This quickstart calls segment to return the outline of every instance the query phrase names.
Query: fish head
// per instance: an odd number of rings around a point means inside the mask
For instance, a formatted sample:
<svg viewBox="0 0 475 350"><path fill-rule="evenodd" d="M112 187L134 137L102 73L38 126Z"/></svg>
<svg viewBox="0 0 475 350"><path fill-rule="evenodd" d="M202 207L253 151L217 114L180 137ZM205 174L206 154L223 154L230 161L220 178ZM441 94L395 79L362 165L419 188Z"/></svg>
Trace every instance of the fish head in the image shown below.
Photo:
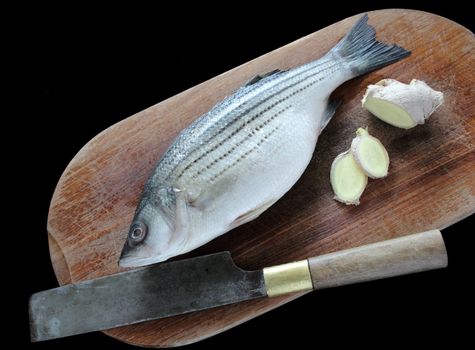
<svg viewBox="0 0 475 350"><path fill-rule="evenodd" d="M169 246L173 243L174 226L166 212L160 205L157 205L152 201L146 199L140 205L135 215L129 230L126 241L119 259L119 266L124 267L137 267L151 264L166 260L170 255L170 251L174 248Z"/></svg>

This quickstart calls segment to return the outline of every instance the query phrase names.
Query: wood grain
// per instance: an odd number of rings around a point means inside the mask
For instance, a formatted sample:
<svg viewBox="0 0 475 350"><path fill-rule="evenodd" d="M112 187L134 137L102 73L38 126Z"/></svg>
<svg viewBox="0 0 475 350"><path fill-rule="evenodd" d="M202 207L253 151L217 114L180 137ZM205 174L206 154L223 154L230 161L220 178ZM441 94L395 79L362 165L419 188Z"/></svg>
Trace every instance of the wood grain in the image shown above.
<svg viewBox="0 0 475 350"><path fill-rule="evenodd" d="M314 157L302 178L282 199L255 221L240 227L188 255L197 255L230 249L237 264L245 269L256 269L434 228L443 228L473 213L475 209L475 106L473 89L475 84L475 41L472 33L455 23L435 15L411 10L383 10L369 13L369 23L375 26L380 40L400 45L412 51L410 58L344 84L333 95L343 98L343 104L320 137ZM83 147L67 167L58 184L52 199L48 221L48 229L51 258L59 283L65 284L119 272L117 261L144 182L156 162L180 130L256 74L273 70L297 66L320 57L336 43L360 16L354 16L312 34L225 73L119 122L98 135ZM153 347L176 346L197 341L228 329L270 310L297 297L293 295L274 299L258 300L196 313L110 330L105 333L127 343ZM371 116L359 106L366 85L388 77L408 82L414 77L445 93L445 103L425 125L408 130L394 128ZM355 130L365 126L386 145L391 158L390 174L387 178L370 182L358 207L345 206L333 200L329 179L330 164L336 155L348 148Z"/></svg>
<svg viewBox="0 0 475 350"><path fill-rule="evenodd" d="M447 263L447 253L442 236L439 230L430 230L425 232L403 236L366 245L309 258L308 264L314 289L322 289L408 274L446 267Z"/></svg>

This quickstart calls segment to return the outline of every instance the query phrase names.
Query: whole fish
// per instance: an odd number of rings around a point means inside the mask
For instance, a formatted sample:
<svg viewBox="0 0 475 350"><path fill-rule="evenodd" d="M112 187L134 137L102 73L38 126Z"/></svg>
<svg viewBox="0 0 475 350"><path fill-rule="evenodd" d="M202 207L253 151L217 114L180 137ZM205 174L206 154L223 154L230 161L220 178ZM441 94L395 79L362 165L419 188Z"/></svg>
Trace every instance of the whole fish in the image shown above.
<svg viewBox="0 0 475 350"><path fill-rule="evenodd" d="M287 71L274 71L254 78L183 130L159 161L146 184L126 240L119 262L122 267L140 266L163 261L196 248L238 226L255 219L286 193L298 180L311 160L319 135L334 114L338 103L329 101L330 93L345 81L396 61L411 53L395 45L387 45L376 41L374 28L368 25L365 14L336 46L320 59Z"/></svg>

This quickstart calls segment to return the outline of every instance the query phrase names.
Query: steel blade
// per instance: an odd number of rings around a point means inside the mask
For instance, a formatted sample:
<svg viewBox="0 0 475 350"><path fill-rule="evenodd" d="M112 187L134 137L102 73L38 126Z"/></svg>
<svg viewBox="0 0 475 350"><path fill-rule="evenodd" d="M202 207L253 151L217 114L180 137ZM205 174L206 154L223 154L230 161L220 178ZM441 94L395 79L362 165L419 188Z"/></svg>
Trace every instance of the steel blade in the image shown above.
<svg viewBox="0 0 475 350"><path fill-rule="evenodd" d="M151 266L140 269L69 285L37 293L30 297L30 329L32 341L40 341L111 328L210 308L265 296L266 292L261 271L244 271L235 265L228 251L215 254Z"/></svg>

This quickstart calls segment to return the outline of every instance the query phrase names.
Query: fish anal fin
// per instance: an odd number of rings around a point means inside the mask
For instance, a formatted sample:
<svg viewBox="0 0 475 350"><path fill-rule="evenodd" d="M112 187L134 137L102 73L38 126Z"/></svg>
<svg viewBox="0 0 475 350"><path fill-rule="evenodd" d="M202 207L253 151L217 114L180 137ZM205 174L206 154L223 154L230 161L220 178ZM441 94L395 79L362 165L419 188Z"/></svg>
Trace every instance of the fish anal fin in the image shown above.
<svg viewBox="0 0 475 350"><path fill-rule="evenodd" d="M330 121L336 112L337 108L341 105L342 100L340 99L334 99L336 100L329 101L324 112L324 114L322 118L321 126L321 130L323 130L327 125Z"/></svg>
<svg viewBox="0 0 475 350"><path fill-rule="evenodd" d="M233 228L241 225L255 219L259 216L266 210L275 203L275 199L270 201L266 202L240 215L235 219L231 222L230 226Z"/></svg>

